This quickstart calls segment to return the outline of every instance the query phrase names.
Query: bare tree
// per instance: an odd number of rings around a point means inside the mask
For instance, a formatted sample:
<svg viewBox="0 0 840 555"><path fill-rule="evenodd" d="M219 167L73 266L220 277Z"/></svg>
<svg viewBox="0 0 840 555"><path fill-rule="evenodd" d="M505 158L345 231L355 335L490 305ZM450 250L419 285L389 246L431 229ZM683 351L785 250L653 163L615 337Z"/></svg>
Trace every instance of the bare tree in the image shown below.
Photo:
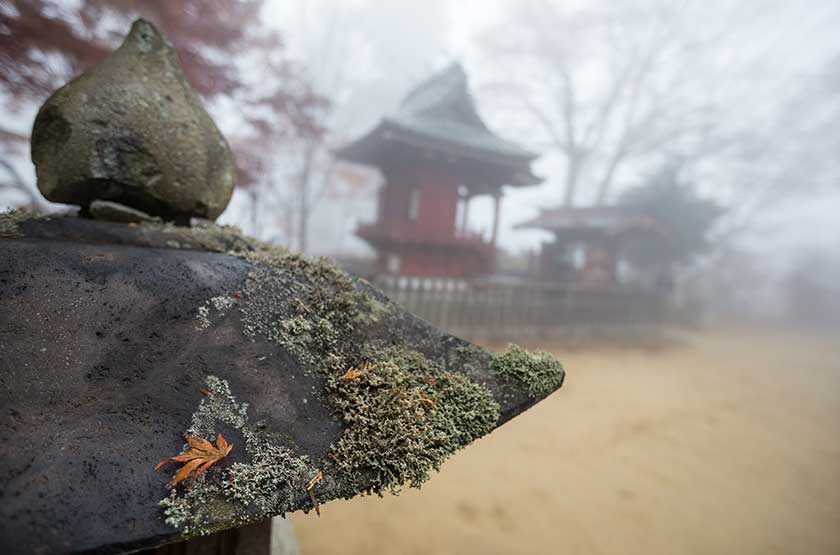
<svg viewBox="0 0 840 555"><path fill-rule="evenodd" d="M305 62L313 88L318 94L331 100L330 108L320 110L318 117L325 133L316 137L304 135L275 149L271 166L265 172L278 186L260 188L260 208L252 214L262 219L266 229L262 233L281 232L274 237L301 251L329 249L334 254L359 214L352 213L364 198L372 199L378 180L375 172L352 168L335 160L331 151L359 135L385 113L417 76L419 61L427 59L430 30L444 33L435 15L444 6L441 0L426 3L422 14L408 14L401 6L377 3L352 3L337 5L332 1L298 0L285 3L283 20L288 26L288 36L294 36L299 58ZM319 231L341 229L345 233L313 234L313 228Z"/></svg>
<svg viewBox="0 0 840 555"><path fill-rule="evenodd" d="M484 39L504 75L493 84L495 91L516 101L530 116L543 148L560 155L565 167L563 203L573 205L584 186L592 193L596 203L608 202L622 173L645 171L667 159L679 158L684 161L705 157L733 145L736 133L728 119L736 105L733 98L756 86L746 80L733 84L731 80L749 60L735 60L724 65L716 58L739 31L732 24L750 16L752 6L720 11L714 18L700 17L707 8L707 3L681 2L600 3L581 11L567 12L557 3L535 0L521 3L504 29L497 29Z"/></svg>
<svg viewBox="0 0 840 555"><path fill-rule="evenodd" d="M251 232L305 253L309 248L310 222L319 201L335 186L334 173L335 163L321 136L306 136L276 144L267 168L247 189L250 199L250 222Z"/></svg>

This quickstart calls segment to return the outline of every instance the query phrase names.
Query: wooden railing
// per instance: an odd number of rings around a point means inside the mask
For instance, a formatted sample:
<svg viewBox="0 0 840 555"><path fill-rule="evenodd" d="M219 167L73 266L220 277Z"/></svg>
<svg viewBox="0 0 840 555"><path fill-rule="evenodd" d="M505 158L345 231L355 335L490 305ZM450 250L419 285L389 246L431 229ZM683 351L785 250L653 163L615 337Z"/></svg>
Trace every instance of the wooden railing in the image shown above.
<svg viewBox="0 0 840 555"><path fill-rule="evenodd" d="M449 332L459 336L492 340L560 336L581 336L646 333L658 330L664 317L664 303L660 295L647 291L624 288L588 288L570 285L564 286L536 283L502 283L482 281L427 278L402 278L380 277L375 284L393 300L420 317Z"/></svg>

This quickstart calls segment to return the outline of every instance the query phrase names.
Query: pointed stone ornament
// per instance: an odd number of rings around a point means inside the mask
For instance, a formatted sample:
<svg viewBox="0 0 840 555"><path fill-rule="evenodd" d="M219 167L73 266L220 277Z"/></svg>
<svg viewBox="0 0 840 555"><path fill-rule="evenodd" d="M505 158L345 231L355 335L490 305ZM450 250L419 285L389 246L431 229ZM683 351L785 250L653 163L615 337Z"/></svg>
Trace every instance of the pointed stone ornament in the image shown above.
<svg viewBox="0 0 840 555"><path fill-rule="evenodd" d="M151 23L138 18L121 46L104 61L68 83L49 97L38 112L32 134L32 158L36 168L38 188L50 201L80 205L86 213L93 200L112 201L167 220L187 222L191 216L215 220L227 206L234 188L235 164L229 146L187 81L179 65L175 50Z"/></svg>

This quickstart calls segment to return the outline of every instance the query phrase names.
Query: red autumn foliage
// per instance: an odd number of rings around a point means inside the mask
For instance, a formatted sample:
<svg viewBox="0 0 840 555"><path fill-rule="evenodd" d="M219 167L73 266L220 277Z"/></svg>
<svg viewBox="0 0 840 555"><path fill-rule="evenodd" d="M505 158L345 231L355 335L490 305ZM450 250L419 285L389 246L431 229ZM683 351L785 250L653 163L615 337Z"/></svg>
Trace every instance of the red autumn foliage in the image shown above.
<svg viewBox="0 0 840 555"><path fill-rule="evenodd" d="M320 124L322 111L329 103L314 92L300 70L288 61L280 34L264 26L260 18L264 0L82 0L71 6L57 0L0 0L0 90L9 108L28 102L41 102L56 88L102 59L119 43L135 17L143 17L155 23L175 46L183 69L194 89L207 99L222 95L229 96L251 130L245 135L272 141L247 141L247 151L235 148L241 141L232 141L240 170L240 185L247 186L261 173L274 141L302 137L319 138L324 131ZM241 65L244 56L260 59L260 91L254 91ZM27 139L0 129L0 149Z"/></svg>

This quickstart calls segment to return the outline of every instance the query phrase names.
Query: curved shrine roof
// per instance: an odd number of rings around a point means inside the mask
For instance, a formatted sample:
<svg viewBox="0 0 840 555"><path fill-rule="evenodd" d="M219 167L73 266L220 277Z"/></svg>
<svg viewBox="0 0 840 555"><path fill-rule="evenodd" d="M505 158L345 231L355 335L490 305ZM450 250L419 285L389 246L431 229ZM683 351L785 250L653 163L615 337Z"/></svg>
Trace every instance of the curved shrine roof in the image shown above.
<svg viewBox="0 0 840 555"><path fill-rule="evenodd" d="M338 150L337 155L345 160L372 165L381 165L390 146L396 145L427 149L455 157L462 157L514 170L513 185L525 185L537 183L542 180L530 173L530 162L538 155L502 138L490 131L479 115L468 87L466 74L460 64L456 63L420 84L405 97L396 113L386 117L372 130L356 141Z"/></svg>

